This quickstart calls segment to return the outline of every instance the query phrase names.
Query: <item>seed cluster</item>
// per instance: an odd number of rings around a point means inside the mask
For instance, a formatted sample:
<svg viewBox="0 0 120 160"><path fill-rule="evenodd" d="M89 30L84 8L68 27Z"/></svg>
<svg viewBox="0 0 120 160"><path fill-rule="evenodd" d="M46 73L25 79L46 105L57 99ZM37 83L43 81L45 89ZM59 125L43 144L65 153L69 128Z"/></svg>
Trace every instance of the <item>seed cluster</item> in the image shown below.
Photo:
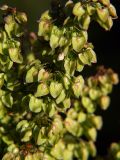
<svg viewBox="0 0 120 160"><path fill-rule="evenodd" d="M15 8L12 8L5 5L0 8L3 12L3 22L0 26L0 151L2 154L1 160L71 160L75 158L77 159L86 160L90 157L96 157L96 150L95 143L97 136L97 131L101 129L102 125L102 117L95 114L99 107L103 110L107 109L110 103L110 99L109 95L112 91L113 85L118 84L118 76L110 69L106 69L103 67L99 67L97 73L90 77L83 77L82 71L86 65L90 66L98 61L92 44L88 42L88 30L90 22L93 20L97 22L106 30L110 30L113 23L113 19L117 17L116 11L113 5L107 0L90 0L75 2L70 0L63 6L58 6L58 8L63 10L64 19L60 20L54 16L53 10L48 10L42 14L39 21L38 36L34 33L29 33L26 29L27 15L22 12L17 12ZM52 4L52 9L54 5Z"/></svg>

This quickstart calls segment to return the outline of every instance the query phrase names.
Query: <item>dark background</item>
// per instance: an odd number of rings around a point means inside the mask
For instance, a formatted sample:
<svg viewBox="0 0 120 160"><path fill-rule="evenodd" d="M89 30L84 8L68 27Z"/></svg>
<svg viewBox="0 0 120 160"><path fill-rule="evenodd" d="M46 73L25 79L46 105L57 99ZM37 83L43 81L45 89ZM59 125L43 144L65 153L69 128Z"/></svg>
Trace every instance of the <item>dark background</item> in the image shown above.
<svg viewBox="0 0 120 160"><path fill-rule="evenodd" d="M94 44L98 59L98 64L100 65L104 64L105 67L109 67L113 68L118 74L120 71L120 1L118 0L111 0L111 1L115 6L117 10L118 15L118 19L114 21L114 25L110 32L106 32L95 23L90 25L89 34L89 41L93 43ZM98 137L97 145L98 149L98 153L103 154L105 154L107 149L111 142L116 141L120 141L120 83L119 85L115 87L111 96L111 104L110 108L106 111L101 113L103 117L104 123L102 131L99 132ZM18 8L20 10L25 11L28 15L28 22L29 30L38 32L37 31L37 20L39 19L41 12L42 12L48 8L50 4L50 0L0 0L0 5L7 4L11 5L10 6Z"/></svg>

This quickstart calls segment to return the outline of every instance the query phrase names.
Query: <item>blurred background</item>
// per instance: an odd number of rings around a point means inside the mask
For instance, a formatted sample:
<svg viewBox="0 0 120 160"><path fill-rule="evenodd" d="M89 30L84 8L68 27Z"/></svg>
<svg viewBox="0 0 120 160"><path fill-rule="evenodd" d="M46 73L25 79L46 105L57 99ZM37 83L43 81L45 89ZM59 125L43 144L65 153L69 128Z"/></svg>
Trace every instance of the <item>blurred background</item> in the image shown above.
<svg viewBox="0 0 120 160"><path fill-rule="evenodd" d="M90 25L89 34L89 41L92 42L95 47L95 50L97 54L98 60L98 65L103 65L103 63L105 67L109 67L114 68L115 72L120 73L120 1L118 0L111 0L111 1L115 6L117 10L118 15L118 19L114 21L114 25L111 31L110 32L106 32L95 23L94 23ZM111 96L111 105L109 109L107 111L100 113L103 117L104 124L103 127L102 131L99 132L98 137L97 145L98 149L98 153L103 154L105 154L110 143L114 141L120 141L120 83L119 85L115 87ZM28 16L28 26L30 31L34 31L37 32L37 26L38 28L37 20L39 20L41 13L50 7L50 0L0 0L0 5L7 4L13 7L16 7L18 10L26 12ZM64 0L61 1L65 2ZM1 19L1 14L0 17Z"/></svg>

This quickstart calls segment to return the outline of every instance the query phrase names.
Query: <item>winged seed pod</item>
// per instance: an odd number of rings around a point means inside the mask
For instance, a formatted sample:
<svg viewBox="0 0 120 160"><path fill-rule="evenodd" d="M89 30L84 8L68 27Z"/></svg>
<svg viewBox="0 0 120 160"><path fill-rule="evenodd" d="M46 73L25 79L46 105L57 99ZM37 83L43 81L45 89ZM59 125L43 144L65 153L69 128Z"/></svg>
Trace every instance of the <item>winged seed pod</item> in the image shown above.
<svg viewBox="0 0 120 160"><path fill-rule="evenodd" d="M0 37L0 159L5 160L72 160L76 159L81 160L87 160L90 158L96 158L97 154L96 147L97 131L102 128L102 117L96 114L99 108L103 110L107 109L110 103L110 97L109 95L112 91L113 85L116 85L119 81L118 75L111 70L100 67L95 75L86 77L86 70L83 74L82 71L86 65L90 66L98 61L92 43L88 43L88 33L89 25L94 21L95 21L106 30L110 30L113 24L113 19L117 18L117 14L115 8L110 2L109 0L82 0L79 2L76 0L68 0L65 5L58 1L53 1L51 4L51 9L46 11L41 15L38 26L38 35L29 32L27 28L27 18L26 14L6 5L0 7L1 14ZM120 159L119 143L111 146L111 154L114 160Z"/></svg>

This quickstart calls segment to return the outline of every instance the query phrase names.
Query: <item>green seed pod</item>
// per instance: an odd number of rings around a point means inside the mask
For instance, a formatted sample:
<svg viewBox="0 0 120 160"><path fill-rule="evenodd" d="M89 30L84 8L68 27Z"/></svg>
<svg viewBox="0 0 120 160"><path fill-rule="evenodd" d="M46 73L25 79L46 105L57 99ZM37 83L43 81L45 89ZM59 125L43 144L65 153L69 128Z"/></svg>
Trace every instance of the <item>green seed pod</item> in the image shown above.
<svg viewBox="0 0 120 160"><path fill-rule="evenodd" d="M51 154L51 155L57 159L63 159L63 152L64 154L65 145L63 141L61 140L56 144L55 145L53 149L52 147Z"/></svg>
<svg viewBox="0 0 120 160"><path fill-rule="evenodd" d="M39 113L42 109L44 104L42 99L35 98L34 96L31 96L29 103L29 107L32 112Z"/></svg>
<svg viewBox="0 0 120 160"><path fill-rule="evenodd" d="M61 38L62 32L57 26L53 26L50 38L50 45L52 49L54 49L58 47L60 38Z"/></svg>
<svg viewBox="0 0 120 160"><path fill-rule="evenodd" d="M50 14L48 9L47 11L43 12L40 19L43 20L51 20L52 16L51 18Z"/></svg>
<svg viewBox="0 0 120 160"><path fill-rule="evenodd" d="M53 117L55 115L57 106L55 102L53 101L51 102L50 102L49 106L48 104L47 112L49 115L49 117Z"/></svg>
<svg viewBox="0 0 120 160"><path fill-rule="evenodd" d="M9 135L6 135L2 136L2 139L5 144L10 145L14 143L14 142Z"/></svg>
<svg viewBox="0 0 120 160"><path fill-rule="evenodd" d="M82 62L78 59L77 60L77 64L76 68L77 66L76 70L79 72L81 72L84 68L84 66Z"/></svg>
<svg viewBox="0 0 120 160"><path fill-rule="evenodd" d="M72 36L72 45L73 49L77 52L80 52L81 50L84 46L86 42L85 37L77 34L75 31Z"/></svg>
<svg viewBox="0 0 120 160"><path fill-rule="evenodd" d="M19 23L26 23L27 21L27 15L23 12L17 12L17 14L15 18L16 18Z"/></svg>
<svg viewBox="0 0 120 160"><path fill-rule="evenodd" d="M93 113L94 112L96 108L94 103L92 102L90 98L86 97L82 97L82 104L87 111L89 113Z"/></svg>
<svg viewBox="0 0 120 160"><path fill-rule="evenodd" d="M78 122L81 123L82 123L86 120L87 116L84 112L80 112L78 115Z"/></svg>
<svg viewBox="0 0 120 160"><path fill-rule="evenodd" d="M51 74L44 69L41 69L38 73L38 83L40 81L44 81L50 78L51 76Z"/></svg>
<svg viewBox="0 0 120 160"><path fill-rule="evenodd" d="M16 127L16 130L21 132L21 133L27 130L25 129L28 129L29 125L29 124L27 120L23 120L19 121L19 122Z"/></svg>
<svg viewBox="0 0 120 160"><path fill-rule="evenodd" d="M78 114L77 113L72 107L71 109L69 109L67 113L67 117L73 119L77 119Z"/></svg>
<svg viewBox="0 0 120 160"><path fill-rule="evenodd" d="M117 17L117 13L115 8L111 3L108 9L109 11L109 13L110 15L115 18Z"/></svg>
<svg viewBox="0 0 120 160"><path fill-rule="evenodd" d="M32 134L32 130L28 130L28 132L27 130L21 140L21 142L29 142L31 140Z"/></svg>
<svg viewBox="0 0 120 160"><path fill-rule="evenodd" d="M111 29L113 25L113 21L111 17L109 15L107 22L106 20L106 24L108 28L109 31Z"/></svg>
<svg viewBox="0 0 120 160"><path fill-rule="evenodd" d="M13 102L13 98L11 94L12 93L9 93L1 97L3 103L6 107L11 108L12 108Z"/></svg>
<svg viewBox="0 0 120 160"><path fill-rule="evenodd" d="M71 104L71 99L69 98L65 98L63 101L64 110L68 110L66 109L70 108Z"/></svg>
<svg viewBox="0 0 120 160"><path fill-rule="evenodd" d="M82 6L80 2L79 2L77 3L76 3L73 9L73 15L78 16L76 17L81 17L85 12L85 11Z"/></svg>
<svg viewBox="0 0 120 160"><path fill-rule="evenodd" d="M51 31L52 31L52 27L53 27L51 22L48 20L41 20L39 24L38 36L42 36L47 37L45 36L49 37L45 40L49 40Z"/></svg>
<svg viewBox="0 0 120 160"><path fill-rule="evenodd" d="M94 100L98 99L101 95L102 94L100 90L96 89L92 89L92 87L89 91L89 95L92 100Z"/></svg>
<svg viewBox="0 0 120 160"><path fill-rule="evenodd" d="M83 131L83 129L81 125L76 121L70 118L66 118L65 121L65 126L68 131L69 132L73 135L79 137L82 135Z"/></svg>
<svg viewBox="0 0 120 160"><path fill-rule="evenodd" d="M13 153L7 152L9 153L7 153L3 156L2 160L9 160L7 159L11 160L15 159L15 157Z"/></svg>
<svg viewBox="0 0 120 160"><path fill-rule="evenodd" d="M59 46L62 47L66 45L67 45L68 41L66 37L64 36L62 36L59 41Z"/></svg>
<svg viewBox="0 0 120 160"><path fill-rule="evenodd" d="M0 90L4 84L4 73L0 73Z"/></svg>
<svg viewBox="0 0 120 160"><path fill-rule="evenodd" d="M72 160L73 158L73 154L71 150L65 149L63 153L63 159L66 160Z"/></svg>
<svg viewBox="0 0 120 160"><path fill-rule="evenodd" d="M89 156L89 153L87 147L85 147L85 146L81 148L81 154L82 160L87 160Z"/></svg>
<svg viewBox="0 0 120 160"><path fill-rule="evenodd" d="M108 20L109 16L109 13L108 8L100 9L98 7L97 12L98 16L100 20L104 23Z"/></svg>
<svg viewBox="0 0 120 160"><path fill-rule="evenodd" d="M88 149L90 153L90 156L91 154L94 158L95 157L97 153L95 144L91 141L89 141L88 144Z"/></svg>
<svg viewBox="0 0 120 160"><path fill-rule="evenodd" d="M72 84L72 89L74 93L74 94L77 98L81 95L83 87L84 87L84 80L82 76L79 76L75 78L74 81L73 86Z"/></svg>
<svg viewBox="0 0 120 160"><path fill-rule="evenodd" d="M26 76L26 83L31 83L35 81L37 81L38 71L34 66L28 70Z"/></svg>
<svg viewBox="0 0 120 160"><path fill-rule="evenodd" d="M21 54L19 49L17 48L9 48L9 55L12 61L16 63L21 63L19 64L23 63L23 58Z"/></svg>
<svg viewBox="0 0 120 160"><path fill-rule="evenodd" d="M66 74L63 78L63 83L66 90L68 90L70 86L70 80L68 76Z"/></svg>
<svg viewBox="0 0 120 160"><path fill-rule="evenodd" d="M44 144L47 140L46 136L45 135L45 127L42 127L39 131L37 140L36 144L37 142L37 145L41 145Z"/></svg>
<svg viewBox="0 0 120 160"><path fill-rule="evenodd" d="M32 154L28 154L25 158L25 160L33 160L33 158Z"/></svg>
<svg viewBox="0 0 120 160"><path fill-rule="evenodd" d="M37 152L33 154L33 160L41 160L42 155L41 154L40 152Z"/></svg>
<svg viewBox="0 0 120 160"><path fill-rule="evenodd" d="M64 88L59 95L56 100L57 105L58 104L62 102L63 102L64 98L65 100L66 94Z"/></svg>
<svg viewBox="0 0 120 160"><path fill-rule="evenodd" d="M108 6L110 5L110 0L99 0L103 5Z"/></svg>
<svg viewBox="0 0 120 160"><path fill-rule="evenodd" d="M99 106L100 104L101 109L105 110L109 107L110 103L110 98L107 96L102 96L99 101Z"/></svg>
<svg viewBox="0 0 120 160"><path fill-rule="evenodd" d="M37 90L35 94L35 97L39 97L44 96L49 94L49 88L47 84L46 83L42 83L38 85Z"/></svg>
<svg viewBox="0 0 120 160"><path fill-rule="evenodd" d="M89 138L93 141L96 141L97 136L97 132L95 128L91 127L93 128L88 128L86 132L86 134L88 137Z"/></svg>
<svg viewBox="0 0 120 160"><path fill-rule="evenodd" d="M60 83L56 81L52 81L50 85L50 93L53 98L57 98L60 94L62 91L63 87L62 83ZM63 93L62 92L62 94L63 94Z"/></svg>
<svg viewBox="0 0 120 160"><path fill-rule="evenodd" d="M119 83L119 79L118 74L114 73L111 75L111 80L114 85L115 83L115 85Z"/></svg>
<svg viewBox="0 0 120 160"><path fill-rule="evenodd" d="M103 124L101 116L92 116L91 115L90 120L94 125L96 129L100 130L102 128L102 124Z"/></svg>
<svg viewBox="0 0 120 160"><path fill-rule="evenodd" d="M94 51L90 48L88 48L82 53L81 53L78 55L80 60L83 64L90 65L92 64L90 63L96 63L97 61L96 55Z"/></svg>
<svg viewBox="0 0 120 160"><path fill-rule="evenodd" d="M85 15L82 20L82 27L84 30L88 30L90 23L91 19L89 15Z"/></svg>
<svg viewBox="0 0 120 160"><path fill-rule="evenodd" d="M95 7L90 4L87 4L87 11L90 16L94 14L96 10Z"/></svg>

